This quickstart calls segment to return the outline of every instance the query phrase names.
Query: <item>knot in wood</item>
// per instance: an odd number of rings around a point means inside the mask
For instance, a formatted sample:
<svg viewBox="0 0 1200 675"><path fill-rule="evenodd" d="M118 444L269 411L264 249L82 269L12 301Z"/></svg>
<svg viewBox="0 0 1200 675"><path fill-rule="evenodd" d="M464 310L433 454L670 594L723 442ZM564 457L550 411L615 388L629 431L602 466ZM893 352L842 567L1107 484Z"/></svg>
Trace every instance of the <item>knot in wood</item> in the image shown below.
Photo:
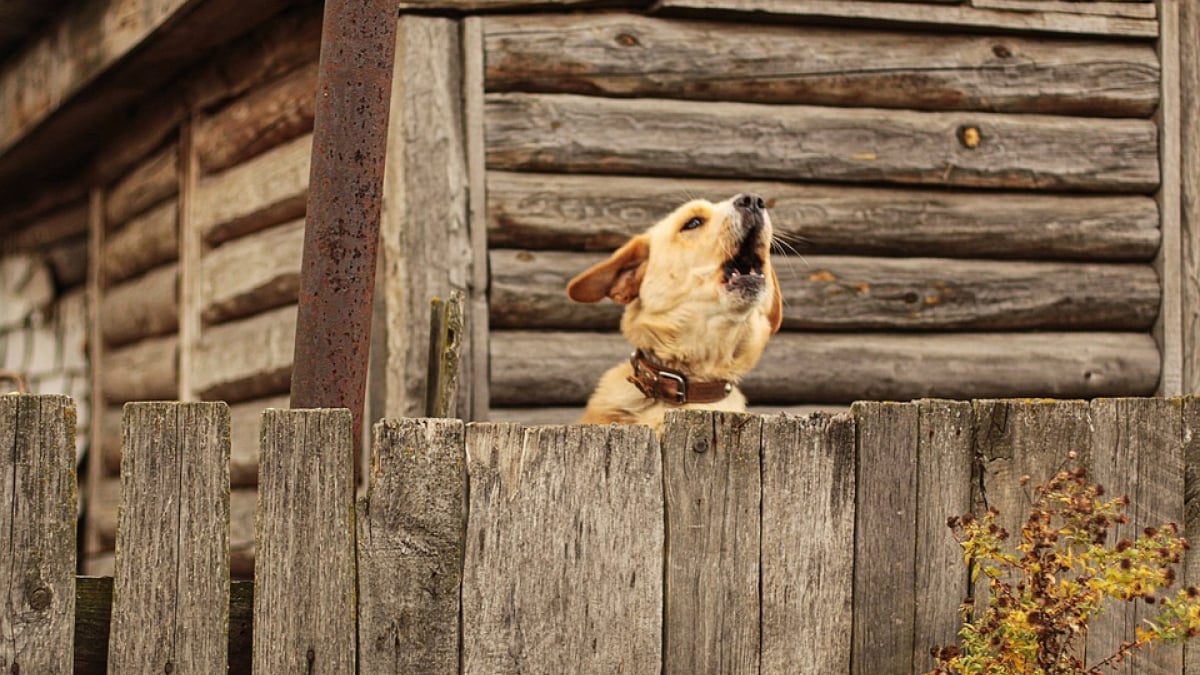
<svg viewBox="0 0 1200 675"><path fill-rule="evenodd" d="M1011 57L1012 53L1010 49L1006 46L1001 44L993 45L992 51L997 57L1006 59Z"/></svg>
<svg viewBox="0 0 1200 675"><path fill-rule="evenodd" d="M958 139L963 146L969 149L975 149L981 143L982 135L979 127L972 125L963 125L958 130Z"/></svg>
<svg viewBox="0 0 1200 675"><path fill-rule="evenodd" d="M164 673L167 675L172 675L174 668L173 662L168 661L164 667Z"/></svg>
<svg viewBox="0 0 1200 675"><path fill-rule="evenodd" d="M30 590L27 597L28 603L33 610L40 611L47 609L51 603L51 594L49 589L45 587L37 587Z"/></svg>
<svg viewBox="0 0 1200 675"><path fill-rule="evenodd" d="M693 451L699 454L702 454L708 451L710 444L708 439L702 438L697 440L693 446Z"/></svg>
<svg viewBox="0 0 1200 675"><path fill-rule="evenodd" d="M629 47L639 46L640 44L639 40L633 35L626 33L621 33L616 36L616 42L622 46Z"/></svg>

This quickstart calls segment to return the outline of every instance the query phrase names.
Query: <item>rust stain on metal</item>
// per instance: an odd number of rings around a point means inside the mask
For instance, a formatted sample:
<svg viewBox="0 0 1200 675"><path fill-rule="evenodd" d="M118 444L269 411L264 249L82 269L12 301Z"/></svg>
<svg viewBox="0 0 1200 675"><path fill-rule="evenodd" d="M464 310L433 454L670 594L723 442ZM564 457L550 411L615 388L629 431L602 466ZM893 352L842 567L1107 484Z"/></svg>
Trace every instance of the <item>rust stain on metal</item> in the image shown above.
<svg viewBox="0 0 1200 675"><path fill-rule="evenodd" d="M314 124L312 156L291 395L292 408L347 407L352 413L354 443L360 445L368 359L370 329L396 31L397 9L394 2L379 0L327 0L325 4Z"/></svg>

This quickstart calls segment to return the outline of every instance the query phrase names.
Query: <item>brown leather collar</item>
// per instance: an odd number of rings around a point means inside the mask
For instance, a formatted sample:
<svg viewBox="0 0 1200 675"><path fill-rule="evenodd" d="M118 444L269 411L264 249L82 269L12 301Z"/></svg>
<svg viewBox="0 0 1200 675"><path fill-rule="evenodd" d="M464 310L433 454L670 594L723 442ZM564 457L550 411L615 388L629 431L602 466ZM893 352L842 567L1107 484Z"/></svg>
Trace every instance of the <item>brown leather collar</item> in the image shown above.
<svg viewBox="0 0 1200 675"><path fill-rule="evenodd" d="M691 382L682 372L662 366L653 362L639 349L632 353L630 361L634 374L628 378L646 397L678 405L693 403L712 403L722 400L732 392L733 384L727 381Z"/></svg>

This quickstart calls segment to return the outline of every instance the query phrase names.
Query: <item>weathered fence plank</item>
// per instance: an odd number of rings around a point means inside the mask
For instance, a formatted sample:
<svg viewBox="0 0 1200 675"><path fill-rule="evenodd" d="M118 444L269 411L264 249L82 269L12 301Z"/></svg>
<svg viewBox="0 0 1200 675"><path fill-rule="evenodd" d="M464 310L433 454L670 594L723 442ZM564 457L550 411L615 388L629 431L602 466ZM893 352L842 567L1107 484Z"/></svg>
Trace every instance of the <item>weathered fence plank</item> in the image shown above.
<svg viewBox="0 0 1200 675"><path fill-rule="evenodd" d="M587 250L612 250L667 215L693 195L717 201L746 190L765 195L777 238L790 243L803 242L802 252L936 257L1107 260L1152 260L1159 245L1159 214L1155 200L1146 196L1015 194L917 189L893 189L755 181L525 173L489 171L487 175L488 240L491 247Z"/></svg>
<svg viewBox="0 0 1200 675"><path fill-rule="evenodd" d="M1170 522L1184 526L1184 432L1181 401L1157 399L1097 399L1090 404L1090 411L1094 427L1091 449L1090 480L1106 487L1105 500L1127 494L1131 503L1126 510L1130 522L1116 525L1107 544L1113 546L1122 538L1137 539L1146 527L1159 527ZM1117 651L1122 641L1134 639L1134 628L1158 612L1158 607L1140 602L1124 603L1106 601L1105 611L1090 623L1087 639L1087 663L1093 664ZM1159 645L1117 665L1113 671L1127 675L1178 675L1184 666L1182 645ZM1174 594L1177 589L1173 588L1166 592Z"/></svg>
<svg viewBox="0 0 1200 675"><path fill-rule="evenodd" d="M761 417L696 411L668 414L662 435L662 457L667 520L667 544L665 570L664 674L758 672L760 660L760 584L761 504L760 453L763 422Z"/></svg>
<svg viewBox="0 0 1200 675"><path fill-rule="evenodd" d="M1182 435L1182 448L1184 464L1184 533L1193 546L1185 552L1182 582L1183 587L1191 585L1200 586L1200 548L1197 535L1200 531L1200 398L1189 396L1181 399ZM1184 644L1184 675L1200 675L1200 643L1192 641Z"/></svg>
<svg viewBox="0 0 1200 675"><path fill-rule="evenodd" d="M1150 264L1111 264L805 255L773 257L784 300L783 328L794 330L1019 330L1023 329L1150 330L1163 298L1156 273ZM625 306L609 302L586 304L571 301L563 291L571 278L604 259L607 254L493 249L489 253L491 280L489 321L496 328L616 329Z"/></svg>
<svg viewBox="0 0 1200 675"><path fill-rule="evenodd" d="M852 406L857 437L855 536L854 607L852 643L852 674L913 673L912 644L916 603L913 576L916 562L919 408L913 403L857 403Z"/></svg>
<svg viewBox="0 0 1200 675"><path fill-rule="evenodd" d="M350 412L344 409L325 410L266 410L262 418L255 576L253 672L259 673L353 674L355 670L355 570L353 494L353 449Z"/></svg>
<svg viewBox="0 0 1200 675"><path fill-rule="evenodd" d="M725 177L733 173L746 178L913 184L994 188L1149 193L1159 185L1157 130L1153 121L987 113L929 112L696 101L687 105L664 99L615 99L564 94L488 94L485 113L488 166L495 169L656 175ZM964 129L974 129L981 139L974 145L961 139ZM621 120L620 133L613 133L613 119Z"/></svg>
<svg viewBox="0 0 1200 675"><path fill-rule="evenodd" d="M467 674L609 672L659 672L662 661L663 506L661 458L651 429L629 425L522 428L518 426L485 424L468 426L467 435L471 489L462 598L463 642L462 671Z"/></svg>
<svg viewBox="0 0 1200 675"><path fill-rule="evenodd" d="M456 675L459 671L459 617L466 511L465 441L463 423L458 420L384 420L375 425L373 453L368 474L370 482L368 495L357 506L358 654L360 672L386 674L420 673Z"/></svg>
<svg viewBox="0 0 1200 675"><path fill-rule="evenodd" d="M762 420L761 597L761 671L764 675L794 673L801 663L806 673L849 673L852 620L855 502L855 426L850 415L802 417L773 416Z"/></svg>
<svg viewBox="0 0 1200 675"><path fill-rule="evenodd" d="M229 585L229 410L224 403L165 403L132 403L125 406L121 504L116 543L113 610L107 663L110 673L205 673L227 669Z"/></svg>
<svg viewBox="0 0 1200 675"><path fill-rule="evenodd" d="M72 628L75 609L76 519L78 497L75 467L75 407L67 396L0 395L0 537L5 552L0 557L0 668L6 673L70 674L72 666Z"/></svg>
<svg viewBox="0 0 1200 675"><path fill-rule="evenodd" d="M1158 100L1159 66L1150 44L945 34L933 39L927 34L893 31L670 20L627 14L586 14L487 17L483 19L489 91L533 91L628 96L942 110L953 109L1148 118Z"/></svg>

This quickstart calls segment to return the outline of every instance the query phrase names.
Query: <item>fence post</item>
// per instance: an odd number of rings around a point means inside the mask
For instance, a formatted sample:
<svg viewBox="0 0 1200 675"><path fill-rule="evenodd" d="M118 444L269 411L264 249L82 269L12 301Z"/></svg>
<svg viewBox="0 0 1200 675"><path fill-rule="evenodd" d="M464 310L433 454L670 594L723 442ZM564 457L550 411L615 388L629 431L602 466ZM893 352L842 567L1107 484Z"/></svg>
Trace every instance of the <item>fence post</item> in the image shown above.
<svg viewBox="0 0 1200 675"><path fill-rule="evenodd" d="M384 674L419 673L457 675L459 667L459 605L466 510L464 427L460 420L438 419L383 420L375 425L368 497L358 503L357 517L358 529L357 552L359 600L359 668L362 673Z"/></svg>
<svg viewBox="0 0 1200 675"><path fill-rule="evenodd" d="M229 587L229 409L225 403L129 402L124 408L124 436L121 471L121 501L118 518L113 589L113 606L108 655L108 673L189 673L224 672L227 666Z"/></svg>
<svg viewBox="0 0 1200 675"><path fill-rule="evenodd" d="M5 552L0 557L0 668L5 673L34 673L67 674L72 672L72 634L75 604L74 578L76 561L75 526L78 499L75 469L75 407L66 396L0 395L0 541L5 542Z"/></svg>
<svg viewBox="0 0 1200 675"><path fill-rule="evenodd" d="M355 671L355 576L353 495L354 491L351 416L348 409L284 410L264 410L261 434L254 605L254 673L304 673L308 675L353 675Z"/></svg>
<svg viewBox="0 0 1200 675"><path fill-rule="evenodd" d="M758 672L760 659L760 534L762 417L697 411L669 412L662 433L663 466L667 517L667 538L664 673Z"/></svg>

